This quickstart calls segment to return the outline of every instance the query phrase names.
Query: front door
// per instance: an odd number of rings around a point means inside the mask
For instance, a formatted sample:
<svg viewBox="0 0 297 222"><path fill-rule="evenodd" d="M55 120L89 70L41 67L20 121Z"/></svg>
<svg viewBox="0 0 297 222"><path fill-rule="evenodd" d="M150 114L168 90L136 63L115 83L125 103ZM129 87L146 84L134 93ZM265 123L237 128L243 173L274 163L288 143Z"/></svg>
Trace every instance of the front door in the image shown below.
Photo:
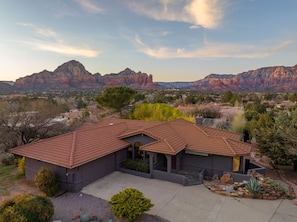
<svg viewBox="0 0 297 222"><path fill-rule="evenodd" d="M176 156L172 156L172 169L176 169Z"/></svg>

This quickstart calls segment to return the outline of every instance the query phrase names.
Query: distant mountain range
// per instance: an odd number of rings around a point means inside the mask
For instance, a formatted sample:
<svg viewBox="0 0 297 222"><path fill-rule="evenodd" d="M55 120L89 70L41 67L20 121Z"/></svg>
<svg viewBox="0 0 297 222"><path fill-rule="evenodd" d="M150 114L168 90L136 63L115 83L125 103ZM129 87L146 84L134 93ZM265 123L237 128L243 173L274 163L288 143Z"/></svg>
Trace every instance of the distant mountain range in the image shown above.
<svg viewBox="0 0 297 222"><path fill-rule="evenodd" d="M153 75L135 71L128 68L118 73L114 73L102 75L99 73L92 74L86 70L84 66L78 61L72 60L61 65L52 72L47 70L17 79L15 82L5 81L0 81L0 92L23 91L44 91L57 90L80 89L103 89L107 87L118 86L126 86L137 89L178 89L223 92L229 90L239 92L292 92L297 91L297 65L290 67L281 66L260 68L237 74L211 74L200 80L192 82L153 82Z"/></svg>

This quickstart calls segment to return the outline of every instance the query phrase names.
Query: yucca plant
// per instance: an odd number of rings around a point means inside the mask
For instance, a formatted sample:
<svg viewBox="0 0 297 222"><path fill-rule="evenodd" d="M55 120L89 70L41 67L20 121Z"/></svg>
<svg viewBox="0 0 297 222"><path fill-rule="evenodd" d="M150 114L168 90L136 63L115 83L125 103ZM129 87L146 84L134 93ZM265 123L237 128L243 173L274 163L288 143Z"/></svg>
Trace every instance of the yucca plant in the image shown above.
<svg viewBox="0 0 297 222"><path fill-rule="evenodd" d="M251 179L247 182L246 186L250 192L254 195L258 194L261 191L262 187L257 179L253 178Z"/></svg>

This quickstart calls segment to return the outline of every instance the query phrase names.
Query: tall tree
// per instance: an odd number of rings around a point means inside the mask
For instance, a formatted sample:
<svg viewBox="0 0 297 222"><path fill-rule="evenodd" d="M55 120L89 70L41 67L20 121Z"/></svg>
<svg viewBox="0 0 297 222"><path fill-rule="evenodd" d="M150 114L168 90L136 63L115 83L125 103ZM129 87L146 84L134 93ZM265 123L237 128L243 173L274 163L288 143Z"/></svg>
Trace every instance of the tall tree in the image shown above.
<svg viewBox="0 0 297 222"><path fill-rule="evenodd" d="M99 106L104 107L108 107L114 109L118 112L121 112L123 108L129 105L137 91L128 87L122 86L115 86L117 87L113 87L105 89L102 94L96 97L96 100Z"/></svg>
<svg viewBox="0 0 297 222"><path fill-rule="evenodd" d="M297 110L294 110L290 115L283 113L276 117L275 118L273 123L271 127L262 127L256 131L256 136L257 146L261 153L269 157L277 164L294 164L294 170L297 170L297 114Z"/></svg>

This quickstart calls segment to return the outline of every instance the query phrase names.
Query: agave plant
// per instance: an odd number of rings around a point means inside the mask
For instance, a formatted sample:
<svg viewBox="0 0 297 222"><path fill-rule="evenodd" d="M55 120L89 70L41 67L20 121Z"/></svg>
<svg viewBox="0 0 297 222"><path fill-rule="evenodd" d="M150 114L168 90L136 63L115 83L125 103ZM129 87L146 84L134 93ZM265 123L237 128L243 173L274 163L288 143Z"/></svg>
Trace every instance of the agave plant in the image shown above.
<svg viewBox="0 0 297 222"><path fill-rule="evenodd" d="M246 186L250 192L254 195L260 192L262 188L258 180L254 178L250 179L247 183Z"/></svg>

